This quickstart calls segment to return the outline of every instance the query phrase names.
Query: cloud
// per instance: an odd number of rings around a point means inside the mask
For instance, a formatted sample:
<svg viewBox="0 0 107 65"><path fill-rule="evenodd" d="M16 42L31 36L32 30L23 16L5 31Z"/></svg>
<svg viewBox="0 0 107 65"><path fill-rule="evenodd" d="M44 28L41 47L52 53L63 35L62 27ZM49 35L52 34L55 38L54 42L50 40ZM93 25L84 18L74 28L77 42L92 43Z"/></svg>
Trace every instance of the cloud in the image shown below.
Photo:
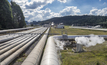
<svg viewBox="0 0 107 65"><path fill-rule="evenodd" d="M43 10L41 10L42 8L48 4L50 4L55 0L29 0L31 1L27 0L12 0L14 1L21 7L25 17L25 20L30 22L35 21L40 21L52 18L53 17L59 17L69 15L75 15L81 12L80 11L80 10L76 8L78 7L75 6L70 6L66 7L57 13L53 12L48 8L47 8ZM63 3L66 3L66 0L57 0Z"/></svg>
<svg viewBox="0 0 107 65"><path fill-rule="evenodd" d="M59 17L69 15L77 15L75 14L80 13L80 10L76 8L78 7L73 6L70 6L68 7L67 7L62 10L58 13L53 12L48 8L47 8L44 10L35 10L37 9L29 10L25 10L24 13L27 21L31 22L32 21L40 21L52 18L53 17Z"/></svg>
<svg viewBox="0 0 107 65"><path fill-rule="evenodd" d="M30 3L29 3L25 5L26 9L34 9L38 7L46 5L46 3L44 2L32 2Z"/></svg>
<svg viewBox="0 0 107 65"><path fill-rule="evenodd" d="M107 8L104 8L97 13L98 15L107 16Z"/></svg>
<svg viewBox="0 0 107 65"><path fill-rule="evenodd" d="M30 9L34 9L39 7L44 6L50 3L50 4L55 0L31 0L31 2L29 2L25 5L26 7L26 8Z"/></svg>
<svg viewBox="0 0 107 65"><path fill-rule="evenodd" d="M57 0L62 3L66 3L68 1L64 0Z"/></svg>
<svg viewBox="0 0 107 65"><path fill-rule="evenodd" d="M26 10L24 13L27 21L31 22L32 21L40 21L44 20L54 17L58 16L57 17L59 16L58 13L50 12L52 11L48 8L44 9L46 10L33 10L33 12L30 12L30 10Z"/></svg>
<svg viewBox="0 0 107 65"><path fill-rule="evenodd" d="M89 14L94 15L96 15L107 16L107 8L100 9L94 8L92 10L91 9Z"/></svg>
<svg viewBox="0 0 107 65"><path fill-rule="evenodd" d="M71 6L67 7L61 11L60 10L60 15L64 16L69 15L75 15L79 13L80 13L80 9L76 9L78 8L75 6Z"/></svg>
<svg viewBox="0 0 107 65"><path fill-rule="evenodd" d="M102 0L98 0L100 1Z"/></svg>
<svg viewBox="0 0 107 65"><path fill-rule="evenodd" d="M28 3L24 6L28 9L33 9L43 6L47 5L49 2L50 4L55 0L31 0L31 2L26 2Z"/></svg>
<svg viewBox="0 0 107 65"><path fill-rule="evenodd" d="M106 5L107 3L105 2L104 1L103 5Z"/></svg>
<svg viewBox="0 0 107 65"><path fill-rule="evenodd" d="M21 7L25 17L25 20L30 22L33 21L39 21L40 19L40 21L51 18L52 17L57 16L57 14L53 12L51 12L51 10L47 8L45 10L41 10L44 6L50 3L50 4L55 0L29 0L31 1L27 0L12 0L15 2Z"/></svg>
<svg viewBox="0 0 107 65"><path fill-rule="evenodd" d="M97 8L93 8L92 11L91 9L89 14L93 15L97 14L99 10Z"/></svg>
<svg viewBox="0 0 107 65"><path fill-rule="evenodd" d="M21 6L21 8L31 9L35 9L38 8L43 7L48 4L50 3L50 4L55 0L29 0L31 1L27 0L11 0L14 1L19 5Z"/></svg>

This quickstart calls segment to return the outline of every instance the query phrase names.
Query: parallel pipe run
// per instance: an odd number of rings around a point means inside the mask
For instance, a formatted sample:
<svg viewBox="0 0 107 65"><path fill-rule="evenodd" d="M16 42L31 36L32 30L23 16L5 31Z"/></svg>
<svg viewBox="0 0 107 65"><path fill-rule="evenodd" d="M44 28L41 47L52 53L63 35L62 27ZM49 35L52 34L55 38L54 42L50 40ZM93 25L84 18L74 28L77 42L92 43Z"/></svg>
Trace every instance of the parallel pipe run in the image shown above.
<svg viewBox="0 0 107 65"><path fill-rule="evenodd" d="M47 42L45 51L44 52L42 60L40 65L59 65L59 62L57 52L55 45L55 43L53 37L49 37Z"/></svg>
<svg viewBox="0 0 107 65"><path fill-rule="evenodd" d="M10 63L17 57L30 45L40 36L36 37L29 42L18 50L11 55L7 58L1 62L1 65L9 65L9 63Z"/></svg>
<svg viewBox="0 0 107 65"><path fill-rule="evenodd" d="M1 61L7 57L14 52L23 46L35 37L36 37L36 35L32 37L20 44L10 50L6 52L0 56Z"/></svg>
<svg viewBox="0 0 107 65"><path fill-rule="evenodd" d="M9 32L18 31L31 29L34 27L28 27L26 28L22 28L12 29L4 30L0 30L0 33L4 33Z"/></svg>
<svg viewBox="0 0 107 65"><path fill-rule="evenodd" d="M15 36L13 33L12 35L8 34L6 35L0 36L0 44L6 41L8 41L21 36L26 34L27 33L28 34L35 31L42 29L42 27L38 28L26 31L15 33Z"/></svg>
<svg viewBox="0 0 107 65"><path fill-rule="evenodd" d="M29 41L30 37L27 37L18 42L13 44L14 45L8 46L8 47L3 49L0 51L0 55L5 52L12 48L14 48L14 47L19 45L24 42Z"/></svg>
<svg viewBox="0 0 107 65"><path fill-rule="evenodd" d="M5 51L8 51L9 49L14 48L16 46L25 41L26 42L26 39L28 41L29 38L32 37L32 34L28 34L28 35L26 35L21 38L19 37L20 39L13 42L8 42L7 45L1 46L0 49L1 51L0 51L0 55L3 54ZM39 35L44 32L44 30L46 30L46 28L43 29L41 29L41 31L38 31L36 33L40 33L40 34L36 34ZM17 41L19 41L17 42ZM5 48L5 47L7 47ZM29 35L30 35L30 36ZM8 46L8 47L7 46ZM4 49L3 48L4 48ZM2 50L1 50L2 49Z"/></svg>
<svg viewBox="0 0 107 65"><path fill-rule="evenodd" d="M19 34L19 36L21 36L21 38L23 33L25 33L27 36L29 33L32 33L32 32L34 33L36 31L37 32L39 30L43 28L36 28L37 29L29 30L29 31L19 32L14 34ZM16 40L15 39L17 39L17 38L14 39L4 43L2 43L0 44L0 47L4 45L7 45L9 43ZM4 39L3 41L6 41L6 39ZM2 40L0 40L0 43ZM26 34L27 32L28 34ZM20 38L20 37L17 37ZM6 35L5 35L6 36ZM10 35L11 36L11 35ZM1 39L1 38L0 38Z"/></svg>
<svg viewBox="0 0 107 65"><path fill-rule="evenodd" d="M16 39L15 40L10 42L5 45L5 43L3 46L3 43L0 47L0 51L1 50L9 46L11 46L11 45L20 41L24 38L27 38L25 37L21 37Z"/></svg>
<svg viewBox="0 0 107 65"><path fill-rule="evenodd" d="M38 34L37 36L32 39L32 40L27 43L22 47L12 54L1 62L1 65L7 65L11 62L17 57L30 45L37 39L38 39L38 37L42 34ZM45 28L43 29L42 30L42 31L37 32L39 33L43 33L45 29L46 31L46 28ZM10 61L10 59L11 59L11 60Z"/></svg>
<svg viewBox="0 0 107 65"><path fill-rule="evenodd" d="M42 54L45 43L48 35L49 29L48 29L44 35L35 47L25 60L22 64L23 65L38 65L40 60L40 58Z"/></svg>
<svg viewBox="0 0 107 65"><path fill-rule="evenodd" d="M24 44L26 41L21 43L20 46L19 45L14 48L13 48L11 50L9 50L3 54L2 54L2 56L0 56L1 59L2 59L1 65L8 65L10 62L12 62L16 57L18 57L28 46L31 45L34 41L40 37L41 34L37 34L36 38L35 35L31 36L30 38L33 37L33 39L26 43L26 44ZM46 28L42 28L42 29L37 31L36 33L43 33L46 30ZM12 55L12 52L15 51ZM15 49L17 49L17 51ZM21 46L21 45L23 45ZM19 48L19 47L21 47ZM10 52L8 53L8 52ZM7 56L9 56L7 57ZM3 60L3 59L5 59ZM33 32L34 33L34 32ZM31 34L32 35L32 34ZM10 55L11 54L11 55ZM11 60L10 60L11 59Z"/></svg>

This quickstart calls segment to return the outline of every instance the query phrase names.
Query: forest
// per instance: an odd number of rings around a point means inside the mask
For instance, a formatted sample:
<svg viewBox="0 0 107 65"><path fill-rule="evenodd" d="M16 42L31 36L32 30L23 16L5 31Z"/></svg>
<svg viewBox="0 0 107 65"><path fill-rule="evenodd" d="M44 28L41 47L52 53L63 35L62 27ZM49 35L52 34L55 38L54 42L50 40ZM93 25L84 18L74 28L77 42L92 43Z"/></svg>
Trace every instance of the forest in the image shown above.
<svg viewBox="0 0 107 65"><path fill-rule="evenodd" d="M107 16L102 16L88 15L83 15L79 16L75 15L76 16L71 16L57 17L53 18L43 21L39 22L39 24L42 24L40 25L45 24L53 22L56 24L63 23L65 25L72 25L72 24L76 26L90 26L101 25L102 27L107 28Z"/></svg>
<svg viewBox="0 0 107 65"><path fill-rule="evenodd" d="M25 19L25 18L21 9L19 5L18 5L14 2L11 1L10 3L6 0L0 0L0 29L8 29L17 28L21 28L26 26Z"/></svg>

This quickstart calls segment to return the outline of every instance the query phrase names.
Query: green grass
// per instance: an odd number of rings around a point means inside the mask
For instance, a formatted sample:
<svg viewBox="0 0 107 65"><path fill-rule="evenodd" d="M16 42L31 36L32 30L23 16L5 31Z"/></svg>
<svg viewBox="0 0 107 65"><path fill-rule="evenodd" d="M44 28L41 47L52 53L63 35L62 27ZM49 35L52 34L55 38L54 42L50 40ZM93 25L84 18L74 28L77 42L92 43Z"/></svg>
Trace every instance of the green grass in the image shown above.
<svg viewBox="0 0 107 65"><path fill-rule="evenodd" d="M107 65L107 41L106 41L102 44L97 44L96 46L92 46L87 48L88 47L84 47L85 50L88 50L86 52L78 53L74 53L71 49L70 47L68 50L62 50L61 53L61 61L62 61L61 65ZM50 34L55 35L55 34L60 35L61 35L61 31L65 31L69 34L67 35L87 35L91 34L100 35L107 35L107 32L99 31L88 30L78 29L69 28L69 26L65 26L65 29L59 29L51 28L50 33Z"/></svg>
<svg viewBox="0 0 107 65"><path fill-rule="evenodd" d="M85 48L87 51L88 52L76 53L72 52L72 51L70 48L68 51L66 50L61 51L61 55L62 65L107 65L107 40L105 43L101 44L91 47Z"/></svg>
<svg viewBox="0 0 107 65"><path fill-rule="evenodd" d="M50 34L51 34L55 35L53 34L61 35L62 31L64 31L63 33L64 35L66 31L68 35L87 35L91 34L100 35L107 35L107 32L101 31L88 30L79 29L69 28L69 26L65 26L65 29L59 29L51 28Z"/></svg>

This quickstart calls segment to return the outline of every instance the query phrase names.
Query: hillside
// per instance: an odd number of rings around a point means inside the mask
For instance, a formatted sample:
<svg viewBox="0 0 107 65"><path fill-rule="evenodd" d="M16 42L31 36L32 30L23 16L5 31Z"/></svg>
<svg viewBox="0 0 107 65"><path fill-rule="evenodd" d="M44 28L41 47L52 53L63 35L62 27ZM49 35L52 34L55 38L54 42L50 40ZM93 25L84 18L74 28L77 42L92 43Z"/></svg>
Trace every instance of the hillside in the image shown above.
<svg viewBox="0 0 107 65"><path fill-rule="evenodd" d="M64 23L66 25L72 25L72 24L80 26L89 25L102 25L103 27L107 27L107 16L98 16L88 15L85 15L81 16L71 16L59 17L53 18L43 21L40 22L40 24L44 24L54 22L55 24Z"/></svg>

